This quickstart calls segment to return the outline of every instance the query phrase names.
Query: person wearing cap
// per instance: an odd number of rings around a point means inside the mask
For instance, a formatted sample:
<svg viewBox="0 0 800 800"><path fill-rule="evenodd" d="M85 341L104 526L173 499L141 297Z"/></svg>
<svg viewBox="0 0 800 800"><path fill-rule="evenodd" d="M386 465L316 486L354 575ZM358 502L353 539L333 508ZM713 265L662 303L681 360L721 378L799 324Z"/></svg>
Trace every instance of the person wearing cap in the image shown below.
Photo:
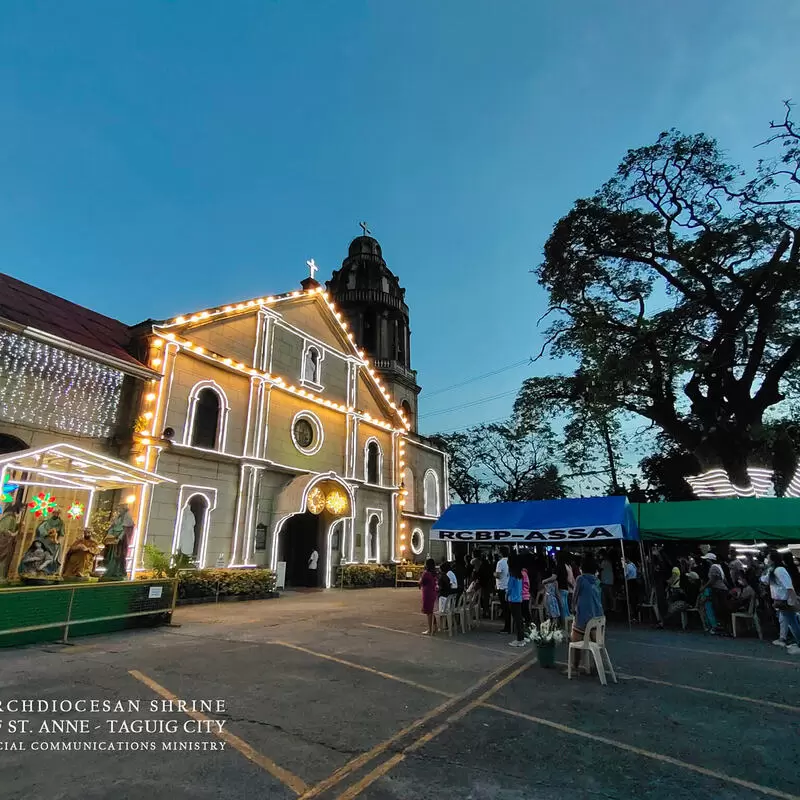
<svg viewBox="0 0 800 800"><path fill-rule="evenodd" d="M703 589L707 590L706 597L711 601L706 603L706 615L710 624L712 633L722 629L721 620L728 615L727 599L729 588L722 568L717 562L717 557L715 553L709 552L701 557L709 566L708 579Z"/></svg>

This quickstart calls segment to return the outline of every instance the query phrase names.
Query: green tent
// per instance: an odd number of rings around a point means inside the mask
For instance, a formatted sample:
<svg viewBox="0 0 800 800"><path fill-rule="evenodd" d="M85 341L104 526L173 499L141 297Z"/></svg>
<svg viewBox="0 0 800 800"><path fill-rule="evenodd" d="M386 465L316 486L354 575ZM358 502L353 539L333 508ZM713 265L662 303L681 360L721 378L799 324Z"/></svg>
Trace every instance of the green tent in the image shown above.
<svg viewBox="0 0 800 800"><path fill-rule="evenodd" d="M800 499L790 498L728 498L708 500L637 504L636 512L641 539L646 540L743 541L800 542Z"/></svg>

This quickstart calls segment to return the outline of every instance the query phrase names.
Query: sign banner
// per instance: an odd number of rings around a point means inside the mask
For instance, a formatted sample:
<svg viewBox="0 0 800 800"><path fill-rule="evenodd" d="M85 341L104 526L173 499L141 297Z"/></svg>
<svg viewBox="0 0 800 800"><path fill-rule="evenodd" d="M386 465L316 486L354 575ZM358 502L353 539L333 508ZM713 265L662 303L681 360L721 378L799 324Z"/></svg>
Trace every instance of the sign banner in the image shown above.
<svg viewBox="0 0 800 800"><path fill-rule="evenodd" d="M434 540L495 543L526 543L533 544L568 541L573 542L593 542L623 539L623 528L621 524L612 525L534 530L431 530L430 538Z"/></svg>

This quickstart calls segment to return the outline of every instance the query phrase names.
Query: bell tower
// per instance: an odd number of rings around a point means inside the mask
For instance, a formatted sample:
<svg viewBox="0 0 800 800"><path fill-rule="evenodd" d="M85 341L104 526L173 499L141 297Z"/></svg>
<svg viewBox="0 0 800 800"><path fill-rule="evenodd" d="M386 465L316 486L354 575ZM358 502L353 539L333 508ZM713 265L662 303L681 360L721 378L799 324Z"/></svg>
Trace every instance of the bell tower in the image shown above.
<svg viewBox="0 0 800 800"><path fill-rule="evenodd" d="M354 333L356 341L367 353L382 381L388 387L399 407L403 409L415 433L417 429L417 400L420 389L417 383L415 370L411 369L410 346L409 310L405 302L405 289L401 288L398 279L387 266L383 258L380 244L370 234L365 223L360 223L364 233L353 240L340 269L335 271L325 287L348 321Z"/></svg>

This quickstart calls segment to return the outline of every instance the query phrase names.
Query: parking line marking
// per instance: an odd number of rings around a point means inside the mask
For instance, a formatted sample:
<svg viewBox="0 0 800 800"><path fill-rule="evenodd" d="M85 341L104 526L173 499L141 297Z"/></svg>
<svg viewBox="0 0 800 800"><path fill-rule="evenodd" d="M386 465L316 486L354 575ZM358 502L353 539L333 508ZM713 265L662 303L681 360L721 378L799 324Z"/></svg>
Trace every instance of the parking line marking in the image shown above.
<svg viewBox="0 0 800 800"><path fill-rule="evenodd" d="M367 623L361 623L365 627L389 631L402 634L413 637L424 638L430 641L438 641L450 645L454 645L491 652L505 656L510 656L514 654L497 648L487 647L465 642L455 641L452 639L439 639L422 634L418 634L405 630Z"/></svg>
<svg viewBox="0 0 800 800"><path fill-rule="evenodd" d="M766 795L784 800L800 800L799 796L757 784L725 774L669 756L651 751L599 735L590 733L546 719L530 715L485 702L483 706L494 711L529 721L564 733L598 742L648 758L675 766Z"/></svg>
<svg viewBox="0 0 800 800"><path fill-rule="evenodd" d="M794 661L776 659L732 653L728 651L712 651L701 649L641 642L634 639L627 639L620 637L620 641L639 646L661 649L670 649L679 651L741 659L746 660L753 660L775 664L787 665L795 667L800 664L800 658Z"/></svg>
<svg viewBox="0 0 800 800"><path fill-rule="evenodd" d="M498 675L508 668L508 663L498 667L462 693L450 698L398 732L391 737L377 744L368 751L356 757L335 771L328 777L302 795L299 800L309 800L321 794L334 786L384 752L394 744L413 731L421 727L476 691L476 690L490 682Z"/></svg>
<svg viewBox="0 0 800 800"><path fill-rule="evenodd" d="M690 685L673 683L667 681L640 676L621 673L617 673L620 679L633 680L683 689L739 701L772 707L784 711L788 711L800 713L800 707L767 700L752 698L746 696L711 690Z"/></svg>
<svg viewBox="0 0 800 800"><path fill-rule="evenodd" d="M224 729L220 731L212 731L213 734L237 751L246 758L259 766L300 796L308 788L306 783L301 779L278 765L273 761L257 751L246 742L237 736ZM137 670L129 670L129 674L166 700L176 702L180 699L168 690L146 675ZM185 714L194 720L205 721L214 719L200 712L185 710Z"/></svg>
<svg viewBox="0 0 800 800"><path fill-rule="evenodd" d="M414 752L435 738L450 727L450 725L460 720L477 707L485 704L488 699L535 663L537 659L533 658L515 669L478 697L450 716L445 723L420 737L402 751L376 767L338 796L336 800L354 800L367 788L390 771L395 766L403 761L408 753Z"/></svg>
<svg viewBox="0 0 800 800"><path fill-rule="evenodd" d="M454 696L452 693L432 687L421 684L412 680L388 673L366 666L290 643L274 640L272 640L267 643L288 648L304 653L376 675L380 677L398 682L432 693L449 698Z"/></svg>

